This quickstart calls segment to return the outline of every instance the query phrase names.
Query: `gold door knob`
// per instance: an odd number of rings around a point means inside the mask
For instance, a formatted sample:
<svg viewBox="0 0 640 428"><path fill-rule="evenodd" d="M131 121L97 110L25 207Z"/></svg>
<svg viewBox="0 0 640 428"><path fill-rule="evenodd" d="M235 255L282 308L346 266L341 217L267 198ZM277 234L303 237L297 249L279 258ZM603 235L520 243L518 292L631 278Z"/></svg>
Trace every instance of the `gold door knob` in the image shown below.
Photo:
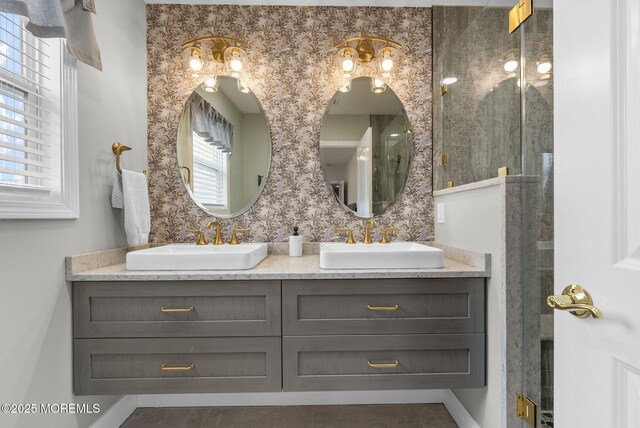
<svg viewBox="0 0 640 428"><path fill-rule="evenodd" d="M577 284L572 284L564 288L562 295L552 295L547 297L547 304L552 308L562 310L566 310L579 317L584 318L590 315L597 319L603 319L603 314L597 307L593 306L593 301L589 293L581 286Z"/></svg>

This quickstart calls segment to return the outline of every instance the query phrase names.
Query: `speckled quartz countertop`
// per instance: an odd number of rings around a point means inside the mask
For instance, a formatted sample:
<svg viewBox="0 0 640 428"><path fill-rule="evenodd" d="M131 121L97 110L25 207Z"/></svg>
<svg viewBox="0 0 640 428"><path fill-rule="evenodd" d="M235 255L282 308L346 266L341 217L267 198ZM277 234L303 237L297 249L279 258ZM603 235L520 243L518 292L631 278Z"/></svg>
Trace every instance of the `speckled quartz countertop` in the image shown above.
<svg viewBox="0 0 640 428"><path fill-rule="evenodd" d="M282 254L282 249L278 246L270 246L270 255L254 268L249 270L181 271L128 271L124 262L127 249L118 249L67 257L66 262L66 280L71 281L165 281L188 280L249 280L272 279L334 279L399 278L436 278L459 277L489 277L491 271L489 254L478 252L437 243L428 243L429 245L443 249L445 253L445 264L443 268L433 269L325 269L319 268L319 256L315 254L308 254L301 257L291 257ZM313 253L313 246L307 251Z"/></svg>

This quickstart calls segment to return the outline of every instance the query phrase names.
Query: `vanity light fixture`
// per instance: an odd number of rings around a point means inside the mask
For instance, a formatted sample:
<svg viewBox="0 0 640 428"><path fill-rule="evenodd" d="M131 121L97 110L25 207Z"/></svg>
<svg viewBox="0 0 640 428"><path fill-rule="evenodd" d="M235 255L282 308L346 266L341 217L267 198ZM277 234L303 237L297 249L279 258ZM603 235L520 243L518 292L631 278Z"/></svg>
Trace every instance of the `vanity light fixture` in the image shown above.
<svg viewBox="0 0 640 428"><path fill-rule="evenodd" d="M239 80L238 79L237 88L238 86L238 91L242 93L247 94L251 92L250 88L243 82Z"/></svg>
<svg viewBox="0 0 640 428"><path fill-rule="evenodd" d="M203 53L205 46L210 45L209 50L214 61L226 65L228 72L234 77L239 77L245 67L248 60L246 49L250 48L249 44L243 41L233 38L227 37L207 36L188 41L181 46L181 49L188 50L188 64L191 70L195 72L202 70L204 66Z"/></svg>
<svg viewBox="0 0 640 428"><path fill-rule="evenodd" d="M504 62L503 68L506 73L511 73L518 69L519 65L519 61L518 63L520 53L518 49L514 48L515 49L510 49L505 53L503 58Z"/></svg>
<svg viewBox="0 0 640 428"><path fill-rule="evenodd" d="M206 92L210 92L213 93L218 91L219 86L219 82L217 77L210 77L203 82L202 87Z"/></svg>
<svg viewBox="0 0 640 428"><path fill-rule="evenodd" d="M372 92L377 94L382 93L386 90L387 87L386 83L382 80L372 76L371 81L371 90Z"/></svg>
<svg viewBox="0 0 640 428"><path fill-rule="evenodd" d="M518 68L518 62L515 60L510 60L504 63L504 70L509 73L513 72L514 71Z"/></svg>
<svg viewBox="0 0 640 428"><path fill-rule="evenodd" d="M376 37L354 37L339 42L333 47L339 49L338 56L339 70L343 79L350 79L354 77L356 69L362 65L366 65L375 60L376 70L364 70L362 75L371 77L371 90L375 93L383 93L386 89L386 80L390 79L396 67L396 51L403 47L398 43L389 39ZM344 82L340 89L341 92L348 92L351 86Z"/></svg>
<svg viewBox="0 0 640 428"><path fill-rule="evenodd" d="M340 86L339 91L343 93L345 93L350 92L351 88L351 81L349 80L348 79L345 83Z"/></svg>
<svg viewBox="0 0 640 428"><path fill-rule="evenodd" d="M196 47L192 47L190 50L189 57L189 64L190 68L194 71L199 71L201 70L203 66L203 62L201 58L201 51L200 49Z"/></svg>
<svg viewBox="0 0 640 428"><path fill-rule="evenodd" d="M545 53L541 55L540 55L536 62L536 68L538 73L542 75L546 74L550 72L552 68L552 64L551 59L549 54Z"/></svg>

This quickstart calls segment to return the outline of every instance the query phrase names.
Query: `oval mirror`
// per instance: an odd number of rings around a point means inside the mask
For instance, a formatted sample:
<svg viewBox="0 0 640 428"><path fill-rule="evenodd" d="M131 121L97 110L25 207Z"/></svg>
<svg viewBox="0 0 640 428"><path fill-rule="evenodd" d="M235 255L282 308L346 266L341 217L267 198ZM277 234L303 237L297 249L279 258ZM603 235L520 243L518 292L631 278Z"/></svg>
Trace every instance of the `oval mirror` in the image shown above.
<svg viewBox="0 0 640 428"><path fill-rule="evenodd" d="M225 218L237 216L250 208L259 196L264 186L271 160L271 140L265 114L259 101L246 85L232 77L220 76L208 79L196 88L187 100L178 127L177 150L178 163L183 182L193 200L204 210L213 216Z"/></svg>
<svg viewBox="0 0 640 428"><path fill-rule="evenodd" d="M369 218L382 213L397 200L406 183L412 150L412 138L407 115L400 100L389 87L378 93L372 92L371 77L359 77L351 81L351 90L347 92L338 91L333 97L323 117L320 134L320 157L325 178L337 199L344 207L360 217Z"/></svg>

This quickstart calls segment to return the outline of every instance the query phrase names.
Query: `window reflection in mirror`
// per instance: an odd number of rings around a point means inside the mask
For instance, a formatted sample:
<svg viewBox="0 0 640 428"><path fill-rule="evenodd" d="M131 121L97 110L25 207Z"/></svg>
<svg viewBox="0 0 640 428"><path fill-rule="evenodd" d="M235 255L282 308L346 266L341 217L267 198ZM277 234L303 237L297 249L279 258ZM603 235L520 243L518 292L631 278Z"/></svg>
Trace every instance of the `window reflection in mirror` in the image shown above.
<svg viewBox="0 0 640 428"><path fill-rule="evenodd" d="M401 102L389 86L383 93L373 93L370 88L370 77L360 77L351 81L351 92L337 92L331 100L323 118L320 135L320 157L325 178L340 203L359 217L369 218L382 213L397 200L406 183L412 150L412 138L407 115Z"/></svg>
<svg viewBox="0 0 640 428"><path fill-rule="evenodd" d="M217 78L215 87L205 84L198 86L187 100L178 127L177 153L180 172L184 184L193 200L203 209L210 214L218 217L231 217L236 216L247 210L257 199L264 186L271 159L271 141L265 115L259 101L252 92L246 93L239 91L238 79L222 76Z"/></svg>

